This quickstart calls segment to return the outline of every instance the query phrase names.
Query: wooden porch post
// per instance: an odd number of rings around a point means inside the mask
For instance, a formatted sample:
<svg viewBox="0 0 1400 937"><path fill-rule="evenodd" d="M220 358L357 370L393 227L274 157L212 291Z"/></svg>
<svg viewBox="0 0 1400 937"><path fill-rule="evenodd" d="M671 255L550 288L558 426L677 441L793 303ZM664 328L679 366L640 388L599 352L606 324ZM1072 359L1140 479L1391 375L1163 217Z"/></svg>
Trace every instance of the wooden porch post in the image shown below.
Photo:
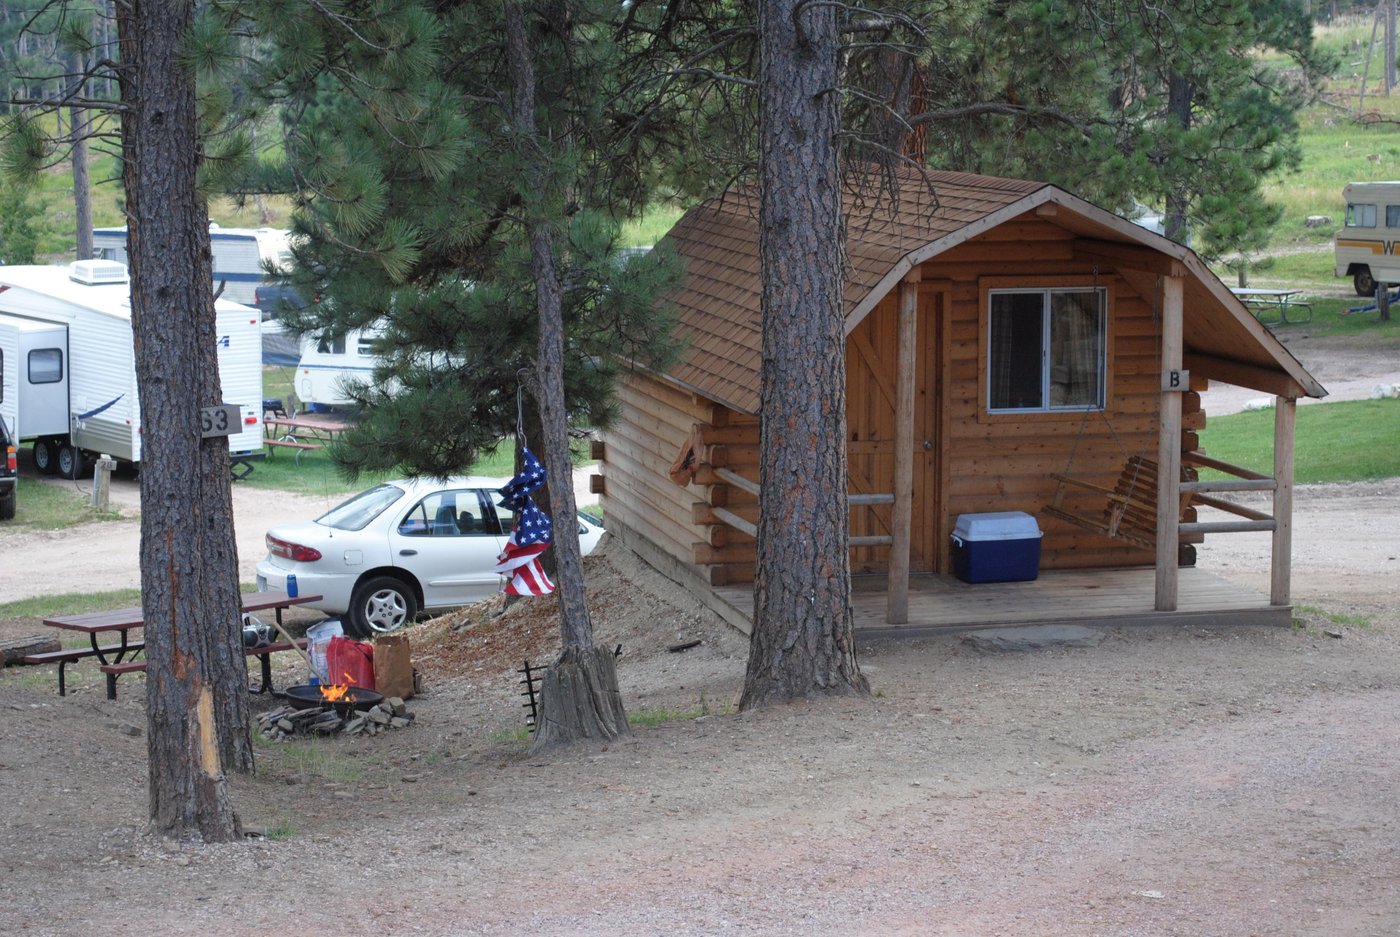
<svg viewBox="0 0 1400 937"><path fill-rule="evenodd" d="M1272 552L1270 594L1270 605L1282 606L1290 604L1291 548L1291 515L1293 495L1295 421L1296 417L1296 399L1277 396L1275 404L1274 463L1273 472L1276 484L1273 496L1273 514L1275 526L1272 536Z"/></svg>
<svg viewBox="0 0 1400 937"><path fill-rule="evenodd" d="M893 482L893 503L888 571L886 622L890 624L907 623L912 507L914 443L914 409L917 353L917 303L921 269L915 266L900 283L898 302L898 345L896 371L895 458Z"/></svg>
<svg viewBox="0 0 1400 937"><path fill-rule="evenodd" d="M1178 599L1181 448L1181 393L1188 389L1181 375L1183 355L1183 278L1179 276L1162 277L1162 315L1161 376L1158 461L1157 517L1155 572L1155 610L1175 611Z"/></svg>

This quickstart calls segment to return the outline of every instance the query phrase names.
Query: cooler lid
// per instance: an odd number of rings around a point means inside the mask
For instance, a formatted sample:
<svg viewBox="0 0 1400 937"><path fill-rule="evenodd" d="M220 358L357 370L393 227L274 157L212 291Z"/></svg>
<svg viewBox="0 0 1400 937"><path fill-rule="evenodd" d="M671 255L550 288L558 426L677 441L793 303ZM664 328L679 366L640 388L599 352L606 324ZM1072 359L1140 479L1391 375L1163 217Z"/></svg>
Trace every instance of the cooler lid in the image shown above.
<svg viewBox="0 0 1400 937"><path fill-rule="evenodd" d="M1035 517L1025 512L1011 511L959 515L952 536L964 541L990 541L1036 539L1042 536Z"/></svg>

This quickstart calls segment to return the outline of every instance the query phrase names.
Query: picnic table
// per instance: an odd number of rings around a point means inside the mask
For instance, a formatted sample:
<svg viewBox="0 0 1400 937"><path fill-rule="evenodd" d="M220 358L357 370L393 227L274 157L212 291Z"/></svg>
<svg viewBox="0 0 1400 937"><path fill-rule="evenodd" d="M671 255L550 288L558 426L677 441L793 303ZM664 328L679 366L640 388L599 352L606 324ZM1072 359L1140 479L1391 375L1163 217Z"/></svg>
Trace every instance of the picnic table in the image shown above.
<svg viewBox="0 0 1400 937"><path fill-rule="evenodd" d="M145 662L133 659L144 650L144 640L132 637L132 633L143 628L144 620L141 606L43 619L42 624L57 629L86 633L90 640L90 648L71 648L25 656L25 664L58 663L59 696L66 696L65 669L67 664L88 657L96 657L107 680L107 699L116 699L116 678L122 673L145 669ZM242 593L241 610L245 614L272 609L280 626L284 608L320 600L320 595L289 596L285 591ZM293 645L285 641L257 648L246 648L244 653L261 657L262 685L258 692L264 692L271 688L270 654L279 650L291 650ZM117 636L113 643L102 643L105 635L109 641L112 635Z"/></svg>
<svg viewBox="0 0 1400 937"><path fill-rule="evenodd" d="M274 416L264 419L264 445L272 448L279 447L295 449L298 462L302 452L320 449L338 438L354 424L342 420L305 414L293 416Z"/></svg>
<svg viewBox="0 0 1400 937"><path fill-rule="evenodd" d="M1312 309L1310 303L1302 302L1294 298L1303 294L1304 290L1294 289L1231 288L1232 293L1253 313L1260 322L1265 322L1265 316L1270 313L1277 313L1281 322L1285 324L1297 324L1311 321Z"/></svg>

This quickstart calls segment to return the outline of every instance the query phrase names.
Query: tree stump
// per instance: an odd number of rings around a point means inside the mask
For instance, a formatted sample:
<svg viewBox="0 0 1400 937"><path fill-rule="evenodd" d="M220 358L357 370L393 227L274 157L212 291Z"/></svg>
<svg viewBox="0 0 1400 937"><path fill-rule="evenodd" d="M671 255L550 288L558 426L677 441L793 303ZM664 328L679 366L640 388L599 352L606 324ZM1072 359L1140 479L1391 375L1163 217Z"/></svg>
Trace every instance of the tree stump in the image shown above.
<svg viewBox="0 0 1400 937"><path fill-rule="evenodd" d="M630 731L618 686L613 653L606 647L569 645L564 650L559 659L548 667L542 680L540 704L532 752L586 740L605 741L629 735Z"/></svg>

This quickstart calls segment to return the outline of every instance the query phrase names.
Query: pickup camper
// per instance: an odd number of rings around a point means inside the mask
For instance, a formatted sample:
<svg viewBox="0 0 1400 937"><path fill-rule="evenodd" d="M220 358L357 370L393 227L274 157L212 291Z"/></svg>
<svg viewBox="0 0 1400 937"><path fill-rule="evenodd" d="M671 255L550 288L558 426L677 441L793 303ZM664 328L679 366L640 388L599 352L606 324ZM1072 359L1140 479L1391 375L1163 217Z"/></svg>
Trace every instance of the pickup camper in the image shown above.
<svg viewBox="0 0 1400 937"><path fill-rule="evenodd" d="M1400 284L1400 181L1386 182L1359 182L1348 184L1343 190L1346 206L1344 227L1335 236L1335 276L1351 276L1356 294L1362 296L1375 296L1378 284Z"/></svg>
<svg viewBox="0 0 1400 937"><path fill-rule="evenodd" d="M137 389L129 285L126 267L112 261L90 260L63 266L0 266L0 355L4 355L2 411L16 438L32 442L35 465L42 473L80 477L96 453L135 463L141 460L141 419ZM239 407L241 426L227 439L235 462L259 457L262 447L262 380L260 319L258 310L220 299L216 303L217 353L224 400Z"/></svg>

